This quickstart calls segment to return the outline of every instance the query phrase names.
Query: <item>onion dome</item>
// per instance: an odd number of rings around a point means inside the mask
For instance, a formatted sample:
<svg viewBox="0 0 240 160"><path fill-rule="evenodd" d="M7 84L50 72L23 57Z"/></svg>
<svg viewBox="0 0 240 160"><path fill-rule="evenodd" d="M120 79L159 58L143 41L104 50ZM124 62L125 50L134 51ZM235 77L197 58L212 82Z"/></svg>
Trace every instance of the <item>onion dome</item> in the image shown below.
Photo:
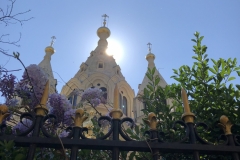
<svg viewBox="0 0 240 160"><path fill-rule="evenodd" d="M55 36L50 37L52 38L52 40L50 46L47 46L45 49L45 53L51 53L51 54L55 53L55 51L53 47L54 42L56 38Z"/></svg>

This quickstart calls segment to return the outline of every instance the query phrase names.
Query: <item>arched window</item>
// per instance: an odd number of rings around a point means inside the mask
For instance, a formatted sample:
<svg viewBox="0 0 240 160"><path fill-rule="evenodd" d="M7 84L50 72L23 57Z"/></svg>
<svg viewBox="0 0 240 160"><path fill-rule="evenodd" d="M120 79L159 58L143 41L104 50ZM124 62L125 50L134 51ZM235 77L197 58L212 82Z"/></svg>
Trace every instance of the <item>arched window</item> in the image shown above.
<svg viewBox="0 0 240 160"><path fill-rule="evenodd" d="M104 92L103 96L105 99L106 101L107 99L107 89L104 87L99 88L103 91L101 92Z"/></svg>
<svg viewBox="0 0 240 160"><path fill-rule="evenodd" d="M127 100L125 96L123 96L123 101L122 110L125 115L127 115Z"/></svg>
<svg viewBox="0 0 240 160"><path fill-rule="evenodd" d="M127 103L127 99L124 95L123 97L121 93L119 93L119 108L122 110L123 114L127 116L127 106L128 108Z"/></svg>

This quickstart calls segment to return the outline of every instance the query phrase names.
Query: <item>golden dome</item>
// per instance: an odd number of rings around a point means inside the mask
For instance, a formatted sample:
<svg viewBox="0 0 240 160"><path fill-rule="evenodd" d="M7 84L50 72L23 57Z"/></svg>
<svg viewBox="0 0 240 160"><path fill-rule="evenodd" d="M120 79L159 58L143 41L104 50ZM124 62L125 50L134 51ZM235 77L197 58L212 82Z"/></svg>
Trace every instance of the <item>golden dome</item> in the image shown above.
<svg viewBox="0 0 240 160"><path fill-rule="evenodd" d="M111 34L110 30L106 27L101 27L97 30L97 34L100 39L107 39L110 35Z"/></svg>
<svg viewBox="0 0 240 160"><path fill-rule="evenodd" d="M150 54L147 54L145 58L148 60L149 59L155 59L155 55L152 53L148 53Z"/></svg>
<svg viewBox="0 0 240 160"><path fill-rule="evenodd" d="M51 46L49 46L45 48L45 52L48 53L52 53L52 55L55 51L53 47Z"/></svg>

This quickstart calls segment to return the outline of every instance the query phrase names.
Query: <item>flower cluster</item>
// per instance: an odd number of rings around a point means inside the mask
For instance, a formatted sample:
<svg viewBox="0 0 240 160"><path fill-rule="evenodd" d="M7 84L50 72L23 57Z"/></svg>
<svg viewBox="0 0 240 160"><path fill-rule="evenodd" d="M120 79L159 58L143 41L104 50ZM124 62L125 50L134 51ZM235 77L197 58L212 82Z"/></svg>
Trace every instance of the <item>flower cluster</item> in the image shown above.
<svg viewBox="0 0 240 160"><path fill-rule="evenodd" d="M68 132L64 130L64 131L59 134L59 137L62 138L63 138L68 136L70 132Z"/></svg>
<svg viewBox="0 0 240 160"><path fill-rule="evenodd" d="M35 64L32 64L28 66L24 72L22 78L16 88L16 91L19 97L30 100L28 105L29 105L32 110L38 103L41 99L48 77L46 73L44 72L42 68ZM35 95L33 94L35 93ZM36 97L34 96L36 95ZM33 92L34 90L34 93Z"/></svg>
<svg viewBox="0 0 240 160"><path fill-rule="evenodd" d="M83 102L86 101L92 105L94 107L96 107L101 103L105 102L105 99L103 97L104 92L101 91L103 90L96 88L89 88L83 92L81 101Z"/></svg>
<svg viewBox="0 0 240 160"><path fill-rule="evenodd" d="M7 101L11 99L14 95L14 88L16 83L15 79L16 81L16 77L15 76L11 74L9 76L6 72L1 78L0 76L0 92L2 92L2 95L0 95L5 97Z"/></svg>
<svg viewBox="0 0 240 160"><path fill-rule="evenodd" d="M13 107L18 105L19 101L18 99L14 98L10 99L6 102L7 107L8 106L9 106Z"/></svg>
<svg viewBox="0 0 240 160"><path fill-rule="evenodd" d="M23 103L24 105L26 104L28 105L31 101L32 103L32 100L33 94L30 89L29 86L25 85L22 85L22 86L18 83L15 88L16 95L19 97L21 97L22 101L22 105Z"/></svg>
<svg viewBox="0 0 240 160"><path fill-rule="evenodd" d="M57 120L58 124L62 123L68 125L68 126L72 124L72 122L71 117L74 116L76 110L72 109L72 106L65 96L62 95L57 93L54 93L49 96L48 104L50 111L51 114L54 114L57 118Z"/></svg>

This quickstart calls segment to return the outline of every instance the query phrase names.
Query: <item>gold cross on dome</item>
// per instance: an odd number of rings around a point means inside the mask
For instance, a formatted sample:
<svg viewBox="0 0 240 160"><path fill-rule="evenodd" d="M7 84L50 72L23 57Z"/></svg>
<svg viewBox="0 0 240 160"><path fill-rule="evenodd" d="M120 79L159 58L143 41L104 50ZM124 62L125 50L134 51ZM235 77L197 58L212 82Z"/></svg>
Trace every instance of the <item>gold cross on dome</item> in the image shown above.
<svg viewBox="0 0 240 160"><path fill-rule="evenodd" d="M105 28L106 22L106 18L108 18L110 17L106 14L105 14L101 16L105 19L103 19L103 24Z"/></svg>
<svg viewBox="0 0 240 160"><path fill-rule="evenodd" d="M150 42L146 45L148 45L149 53L151 53L151 48L152 44Z"/></svg>
<svg viewBox="0 0 240 160"><path fill-rule="evenodd" d="M52 35L51 40L52 38L50 46L53 47L53 45L55 41L56 37L54 35L53 37Z"/></svg>

